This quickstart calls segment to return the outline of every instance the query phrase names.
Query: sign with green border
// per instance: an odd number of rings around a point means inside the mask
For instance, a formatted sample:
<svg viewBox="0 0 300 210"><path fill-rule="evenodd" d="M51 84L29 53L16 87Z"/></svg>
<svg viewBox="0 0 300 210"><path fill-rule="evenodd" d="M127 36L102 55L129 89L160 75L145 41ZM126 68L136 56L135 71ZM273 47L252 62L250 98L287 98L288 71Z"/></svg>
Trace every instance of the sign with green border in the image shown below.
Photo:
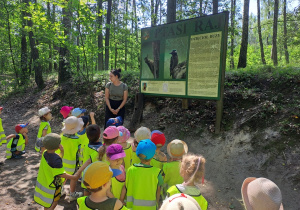
<svg viewBox="0 0 300 210"><path fill-rule="evenodd" d="M229 12L224 12L218 14L180 21L174 23L161 25L142 29L141 46L141 59L140 84L140 92L146 95L187 98L194 98L214 100L220 100L221 81L225 71L225 65L227 45L228 21Z"/></svg>

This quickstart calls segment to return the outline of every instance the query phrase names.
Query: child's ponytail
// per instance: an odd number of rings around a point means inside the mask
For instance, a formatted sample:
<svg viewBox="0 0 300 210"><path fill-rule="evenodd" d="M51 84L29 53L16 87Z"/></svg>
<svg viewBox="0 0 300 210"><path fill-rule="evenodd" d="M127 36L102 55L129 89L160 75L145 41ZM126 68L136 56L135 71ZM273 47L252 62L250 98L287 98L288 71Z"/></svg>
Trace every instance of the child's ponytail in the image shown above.
<svg viewBox="0 0 300 210"><path fill-rule="evenodd" d="M116 136L118 137L112 139L107 139L103 138L103 140L104 144L99 148L98 155L98 160L101 161L106 161L104 160L103 159L103 158L106 152L106 147L110 146L112 144L117 143L118 138L120 136Z"/></svg>
<svg viewBox="0 0 300 210"><path fill-rule="evenodd" d="M183 174L189 179L185 180L185 184L194 183L200 184L202 179L202 184L204 180L203 180L205 172L205 163L206 161L204 157L200 155L188 154L186 155L184 155L181 164L181 169L180 167L181 174Z"/></svg>
<svg viewBox="0 0 300 210"><path fill-rule="evenodd" d="M98 155L98 160L100 161L104 161L102 160L104 155L106 152L106 145L105 144L103 145L99 148Z"/></svg>

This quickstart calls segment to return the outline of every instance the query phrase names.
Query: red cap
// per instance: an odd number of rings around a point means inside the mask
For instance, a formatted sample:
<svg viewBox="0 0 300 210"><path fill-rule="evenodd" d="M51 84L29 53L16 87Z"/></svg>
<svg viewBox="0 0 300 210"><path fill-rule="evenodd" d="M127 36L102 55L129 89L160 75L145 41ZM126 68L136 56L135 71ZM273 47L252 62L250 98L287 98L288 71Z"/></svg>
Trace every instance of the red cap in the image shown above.
<svg viewBox="0 0 300 210"><path fill-rule="evenodd" d="M15 126L15 129L16 133L19 133L22 128L26 128L27 127L29 123L25 123L27 124L19 124Z"/></svg>
<svg viewBox="0 0 300 210"><path fill-rule="evenodd" d="M166 140L165 136L162 132L161 134L159 133L153 133L151 137L151 141L156 145L161 144L163 146L165 144Z"/></svg>
<svg viewBox="0 0 300 210"><path fill-rule="evenodd" d="M0 107L0 110L3 110L3 107Z"/></svg>

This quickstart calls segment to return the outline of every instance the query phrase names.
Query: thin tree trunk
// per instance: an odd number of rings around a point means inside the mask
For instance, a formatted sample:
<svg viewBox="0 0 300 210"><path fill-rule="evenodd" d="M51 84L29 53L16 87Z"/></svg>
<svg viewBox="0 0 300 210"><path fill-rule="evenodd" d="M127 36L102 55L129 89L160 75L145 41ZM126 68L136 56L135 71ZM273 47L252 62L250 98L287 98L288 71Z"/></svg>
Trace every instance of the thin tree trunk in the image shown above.
<svg viewBox="0 0 300 210"><path fill-rule="evenodd" d="M260 14L260 0L257 0L257 20L258 30L259 40L260 46L261 56L261 60L263 64L266 64L264 52L262 37L261 30Z"/></svg>
<svg viewBox="0 0 300 210"><path fill-rule="evenodd" d="M159 42L155 41L153 42L152 43L153 54L154 62L154 78L159 78L159 63L160 47ZM158 11L159 0L156 0L154 5L154 0L151 0L151 27L156 26L157 21L157 17ZM175 3L176 5L176 0Z"/></svg>
<svg viewBox="0 0 300 210"><path fill-rule="evenodd" d="M247 65L247 55L248 39L248 35L249 17L249 0L244 0L244 4L243 19L243 25L242 38L240 52L238 66L238 68L245 68Z"/></svg>
<svg viewBox="0 0 300 210"><path fill-rule="evenodd" d="M269 9L268 9L267 18L268 21L271 17L269 16L271 16L270 9ZM270 0L267 0L267 2L268 8L271 8L270 7ZM269 40L269 34L267 37L267 45L270 45Z"/></svg>
<svg viewBox="0 0 300 210"><path fill-rule="evenodd" d="M213 0L213 14L217 14L218 12L218 0Z"/></svg>
<svg viewBox="0 0 300 210"><path fill-rule="evenodd" d="M128 0L126 0L125 5L126 3L125 8L125 28L124 26L125 33L125 37L124 35L125 41L125 56L124 54L125 58L125 71L127 71L127 62L128 46L128 41L127 37L128 33L127 27L128 21L127 15L128 11Z"/></svg>
<svg viewBox="0 0 300 210"><path fill-rule="evenodd" d="M104 69L103 60L103 41L102 26L103 18L102 13L100 17L99 13L100 15L102 8L102 0L98 0L97 3L97 14L98 12L97 21L98 37L98 69L99 71Z"/></svg>
<svg viewBox="0 0 300 210"><path fill-rule="evenodd" d="M53 65L52 60L52 40L49 40L49 63L48 72L52 72ZM51 20L51 14L50 1L48 1L47 4L47 17L50 22Z"/></svg>
<svg viewBox="0 0 300 210"><path fill-rule="evenodd" d="M235 14L236 4L236 0L231 0L231 44L230 49L231 47L230 56L230 68L234 69L235 66L234 61L234 38L235 32L234 34L235 28Z"/></svg>
<svg viewBox="0 0 300 210"><path fill-rule="evenodd" d="M109 46L110 36L110 30L111 16L112 4L112 0L108 0L107 17L106 27L105 42L105 69L108 70L109 68L109 58L110 58L109 54L109 50L110 44Z"/></svg>
<svg viewBox="0 0 300 210"><path fill-rule="evenodd" d="M55 14L56 15L55 13L56 7L54 3L52 6L52 22L54 24L56 20ZM53 66L56 73L58 70L58 66L55 58L54 60L54 64ZM57 47L53 41L53 53L57 48ZM55 56L57 56L56 53L55 51Z"/></svg>
<svg viewBox="0 0 300 210"><path fill-rule="evenodd" d="M136 4L136 0L133 0L133 6L134 12L135 26L135 30L136 40L138 43L138 30L137 15Z"/></svg>
<svg viewBox="0 0 300 210"><path fill-rule="evenodd" d="M277 35L278 19L278 14L279 0L274 0L274 14L273 29L272 46L272 57L274 66L276 66L278 65L277 50Z"/></svg>
<svg viewBox="0 0 300 210"><path fill-rule="evenodd" d="M284 38L283 43L284 41L283 45L284 45L285 56L286 64L289 64L289 54L287 44L287 16L286 9L287 5L286 4L286 0L284 0L283 11L284 9L283 13L284 19Z"/></svg>
<svg viewBox="0 0 300 210"><path fill-rule="evenodd" d="M26 20L24 18L27 14L27 12L23 9L21 13L22 19L22 29L21 46L21 72L22 70L21 79L21 85L25 84L27 81L28 67L27 62L28 57L27 52L27 44L25 28L26 24ZM28 0L23 0L23 3L27 4L28 2Z"/></svg>
<svg viewBox="0 0 300 210"><path fill-rule="evenodd" d="M199 11L200 16L203 16L203 10L202 12L203 8L203 4L202 6L203 2L203 0L200 0L199 2L200 6Z"/></svg>
<svg viewBox="0 0 300 210"><path fill-rule="evenodd" d="M176 1L172 0L168 0L167 3L167 23L171 23L176 22Z"/></svg>

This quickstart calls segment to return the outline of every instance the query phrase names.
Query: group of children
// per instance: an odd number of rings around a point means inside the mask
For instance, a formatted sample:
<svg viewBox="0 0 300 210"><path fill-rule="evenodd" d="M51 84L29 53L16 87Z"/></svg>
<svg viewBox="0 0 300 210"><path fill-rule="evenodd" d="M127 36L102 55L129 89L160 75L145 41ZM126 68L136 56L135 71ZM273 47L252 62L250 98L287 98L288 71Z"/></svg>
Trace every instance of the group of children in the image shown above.
<svg viewBox="0 0 300 210"><path fill-rule="evenodd" d="M188 153L188 146L184 141L176 139L167 144L167 155L161 151L166 142L165 134L158 130L151 131L145 127L141 127L135 131L133 140L131 139L129 130L122 126L123 120L119 117L109 119L101 136L100 126L96 125L93 111L86 117L86 109L63 106L60 112L64 118L61 136L51 132L50 122L52 118L51 111L48 107L41 108L38 113L41 121L35 146L36 151L40 152L42 155L35 188L34 200L46 209L55 209L61 196L65 193L63 187L67 179L71 180L69 201L77 200L79 209L131 209L135 210L152 209L199 209L206 210L208 205L207 201L201 194L199 186L204 183L205 164L206 160L202 155ZM27 127L28 123L16 125L15 129L17 134L12 134L5 138L0 117L0 139L8 139L6 158L21 158L25 151L25 146L28 142ZM247 209L253 208L257 201L253 201L250 186L260 187L259 183L264 182L270 191L280 193L279 188L272 182L275 186L270 187L270 180L263 180L252 178L244 182L242 189L243 198ZM78 180L82 183L83 193L74 191ZM273 195L265 195L265 200ZM281 204L281 200L277 199L277 203ZM269 203L274 204L273 199ZM91 119L91 125L88 124ZM2 107L0 108L1 115Z"/></svg>

